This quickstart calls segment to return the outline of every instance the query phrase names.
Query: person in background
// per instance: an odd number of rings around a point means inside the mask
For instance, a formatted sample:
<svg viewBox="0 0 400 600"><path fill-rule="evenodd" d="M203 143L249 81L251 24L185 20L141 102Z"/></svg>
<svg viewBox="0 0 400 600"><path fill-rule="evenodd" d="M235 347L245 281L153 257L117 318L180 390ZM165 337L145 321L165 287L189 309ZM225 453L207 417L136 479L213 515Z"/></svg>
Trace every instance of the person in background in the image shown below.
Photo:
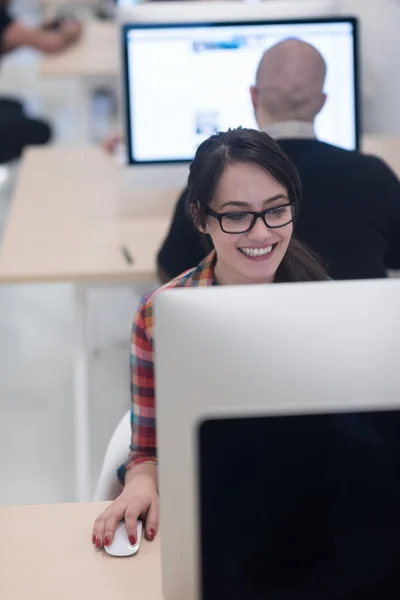
<svg viewBox="0 0 400 600"><path fill-rule="evenodd" d="M15 20L10 16L8 8L9 2L0 0L0 59L4 55L22 47L29 47L48 54L62 51L78 40L81 34L81 26L77 20L69 17L63 18L46 23L41 27L35 28L29 27ZM47 144L51 137L51 127L44 121L31 118L26 114L23 105L17 100L4 98L0 98L0 163L11 161L20 157L24 148L29 145Z"/></svg>
<svg viewBox="0 0 400 600"><path fill-rule="evenodd" d="M378 158L339 148L317 140L314 127L315 119L325 104L324 84L326 73L325 60L312 45L297 39L286 39L265 52L258 66L255 85L249 90L258 127L276 139L283 150L299 171L303 187L302 211L296 224L296 236L321 257L330 276L335 279L383 278L389 269L400 269L400 182L387 165ZM184 190L177 203L170 228L157 257L159 277L164 282L195 266L213 248L209 238L206 245L196 231L187 212L187 191Z"/></svg>

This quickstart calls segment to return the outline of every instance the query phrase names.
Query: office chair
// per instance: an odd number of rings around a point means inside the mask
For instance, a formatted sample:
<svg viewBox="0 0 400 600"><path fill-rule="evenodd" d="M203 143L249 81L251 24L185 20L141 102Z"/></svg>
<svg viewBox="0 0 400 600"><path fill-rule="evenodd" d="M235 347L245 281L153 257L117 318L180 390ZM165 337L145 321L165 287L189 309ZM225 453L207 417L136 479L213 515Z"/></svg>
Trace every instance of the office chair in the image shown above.
<svg viewBox="0 0 400 600"><path fill-rule="evenodd" d="M100 475L97 484L93 500L96 501L103 501L114 500L121 492L123 488L117 477L117 470L128 457L131 433L130 411L127 411L118 424L110 440L106 450Z"/></svg>

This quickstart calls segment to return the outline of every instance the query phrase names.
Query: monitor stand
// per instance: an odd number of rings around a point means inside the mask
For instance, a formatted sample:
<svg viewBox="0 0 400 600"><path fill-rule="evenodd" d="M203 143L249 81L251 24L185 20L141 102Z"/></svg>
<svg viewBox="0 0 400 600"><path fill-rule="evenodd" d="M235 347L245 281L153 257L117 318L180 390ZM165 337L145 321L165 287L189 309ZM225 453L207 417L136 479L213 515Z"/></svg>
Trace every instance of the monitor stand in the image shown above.
<svg viewBox="0 0 400 600"><path fill-rule="evenodd" d="M125 171L127 184L130 189L173 189L178 190L183 189L186 185L189 172L189 163L138 165L128 165L126 161L126 148L119 146L115 153L115 159L118 165Z"/></svg>

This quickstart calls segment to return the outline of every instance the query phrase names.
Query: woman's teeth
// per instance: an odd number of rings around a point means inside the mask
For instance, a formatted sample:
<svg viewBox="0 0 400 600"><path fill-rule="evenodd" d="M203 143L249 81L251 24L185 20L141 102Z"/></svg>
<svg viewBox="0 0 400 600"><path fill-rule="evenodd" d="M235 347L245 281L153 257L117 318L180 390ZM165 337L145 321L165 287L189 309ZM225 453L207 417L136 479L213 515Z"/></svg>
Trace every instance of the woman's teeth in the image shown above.
<svg viewBox="0 0 400 600"><path fill-rule="evenodd" d="M246 255L251 256L263 256L271 252L273 248L273 245L269 245L271 246L260 248L248 248L242 247L244 248L239 248L240 251Z"/></svg>

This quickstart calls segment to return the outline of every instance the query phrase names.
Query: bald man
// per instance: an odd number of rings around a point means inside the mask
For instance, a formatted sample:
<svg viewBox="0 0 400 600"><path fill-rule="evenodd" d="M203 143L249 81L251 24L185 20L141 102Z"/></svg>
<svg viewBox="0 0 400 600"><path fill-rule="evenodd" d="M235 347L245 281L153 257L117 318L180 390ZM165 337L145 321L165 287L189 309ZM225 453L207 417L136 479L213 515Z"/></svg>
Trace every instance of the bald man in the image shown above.
<svg viewBox="0 0 400 600"><path fill-rule="evenodd" d="M310 138L316 116L322 109L327 98L323 90L326 73L326 64L321 54L312 45L297 39L289 39L277 44L265 52L259 64L256 74L256 85L251 87L250 91L256 119L260 129L271 131L275 130L279 134L286 130L291 136L299 131Z"/></svg>
<svg viewBox="0 0 400 600"><path fill-rule="evenodd" d="M314 127L315 119L327 100L324 90L326 64L318 50L306 42L296 39L286 39L267 50L262 57L257 70L255 85L251 87L250 94L258 127L275 138L299 171L303 185L303 197L295 231L296 235L320 256L332 279L386 278L387 269L400 269L400 182L386 164L378 158L344 150L317 140ZM158 254L159 277L165 281L197 265L211 248L210 240L207 246L194 229L186 213L186 189L179 198L169 232Z"/></svg>

